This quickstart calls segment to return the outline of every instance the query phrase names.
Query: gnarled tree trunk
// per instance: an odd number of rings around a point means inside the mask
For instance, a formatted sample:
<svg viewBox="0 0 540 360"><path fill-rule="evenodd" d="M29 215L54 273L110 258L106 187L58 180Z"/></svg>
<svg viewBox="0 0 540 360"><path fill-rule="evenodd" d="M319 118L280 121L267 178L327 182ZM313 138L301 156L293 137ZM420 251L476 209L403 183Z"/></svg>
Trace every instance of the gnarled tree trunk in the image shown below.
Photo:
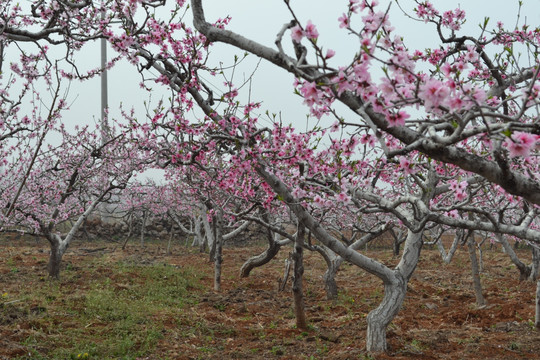
<svg viewBox="0 0 540 360"><path fill-rule="evenodd" d="M59 235L55 234L48 234L47 239L50 244L50 250L49 261L47 266L47 270L50 278L59 279L60 273L60 267L63 256L67 248L67 244L63 242Z"/></svg>
<svg viewBox="0 0 540 360"><path fill-rule="evenodd" d="M513 264L516 266L520 273L520 281L525 280L529 278L531 272L531 268L521 261L517 255L513 247L509 244L507 238L502 234L496 234L497 241L502 245L504 251L510 258Z"/></svg>
<svg viewBox="0 0 540 360"><path fill-rule="evenodd" d="M221 211L218 211L214 219L214 255L214 291L221 291L221 271L223 259L222 254L223 240L222 229L223 223Z"/></svg>
<svg viewBox="0 0 540 360"><path fill-rule="evenodd" d="M247 260L242 266L240 270L240 277L248 277L250 273L254 268L259 267L267 263L275 257L278 253L281 247L274 237L274 233L269 229L267 229L267 234L268 246L266 250L262 253L258 255L252 257Z"/></svg>
<svg viewBox="0 0 540 360"><path fill-rule="evenodd" d="M202 225L203 225L201 216L205 216L203 213L203 215L197 216L195 217L194 222L195 222L194 227L194 237L193 241L192 246L199 246L199 250L202 254L205 250L206 245L205 238L203 235L202 229Z"/></svg>
<svg viewBox="0 0 540 360"><path fill-rule="evenodd" d="M145 210L143 213L141 226L140 243L141 247L143 247L145 246L145 242L144 237L146 229L146 225L149 215L149 211Z"/></svg>
<svg viewBox="0 0 540 360"><path fill-rule="evenodd" d="M343 258L325 246L316 245L311 247L318 252L324 259L327 265L327 269L323 276L324 284L328 301L329 300L337 299L338 294L338 287L335 278L340 267L343 262ZM348 246L350 250L358 250L365 246L370 242L375 239L386 231L389 230L387 224L363 236Z"/></svg>
<svg viewBox="0 0 540 360"><path fill-rule="evenodd" d="M537 281L536 297L535 316L535 325L538 330L540 330L540 280Z"/></svg>
<svg viewBox="0 0 540 360"><path fill-rule="evenodd" d="M385 293L382 301L380 305L369 313L367 317L368 328L367 329L366 348L369 352L376 353L387 351L387 342L386 338L387 332L387 328L390 323L398 313L403 303L407 289L407 285L418 263L419 258L423 242L422 239L423 230L416 233L408 230L403 253L400 262L395 269L391 278L384 281L384 287Z"/></svg>
<svg viewBox="0 0 540 360"><path fill-rule="evenodd" d="M533 282L537 280L538 278L539 271L540 265L540 249L539 249L535 246L531 246L532 257L532 261L530 265L530 273L528 279L529 281Z"/></svg>
<svg viewBox="0 0 540 360"><path fill-rule="evenodd" d="M403 303L406 294L407 286L407 281L402 278L396 277L396 282L385 284L384 289L385 293L382 301L380 305L369 313L367 317L367 323L368 323L366 339L366 348L369 352L376 353L387 351L387 328L390 323L398 313Z"/></svg>
<svg viewBox="0 0 540 360"><path fill-rule="evenodd" d="M125 238L122 245L122 250L126 250L125 249L133 231L133 214L132 211L129 215L128 229L128 233Z"/></svg>
<svg viewBox="0 0 540 360"><path fill-rule="evenodd" d="M298 229L295 240L294 251L292 256L293 264L293 269L292 288L296 320L296 325L298 329L305 330L307 329L307 323L305 309L303 290L303 275L304 271L303 258L303 249L305 233L305 226L300 223Z"/></svg>
<svg viewBox="0 0 540 360"><path fill-rule="evenodd" d="M476 303L478 307L482 307L486 305L485 297L483 297L482 290L478 260L476 254L476 243L474 235L474 231L470 231L467 241L467 245L470 258L471 262L471 268L473 281L473 285L476 298Z"/></svg>
<svg viewBox="0 0 540 360"><path fill-rule="evenodd" d="M337 283L335 279L337 272L341 263L334 260L330 260L327 264L327 269L324 274L323 278L326 294L328 300L332 300L337 299L338 293L338 288Z"/></svg>

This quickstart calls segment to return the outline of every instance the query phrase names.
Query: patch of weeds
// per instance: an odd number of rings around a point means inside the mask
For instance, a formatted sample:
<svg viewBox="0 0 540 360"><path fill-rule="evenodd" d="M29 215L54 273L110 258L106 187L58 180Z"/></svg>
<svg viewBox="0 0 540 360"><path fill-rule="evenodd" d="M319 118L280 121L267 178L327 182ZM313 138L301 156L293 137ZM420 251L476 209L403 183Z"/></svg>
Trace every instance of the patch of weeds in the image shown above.
<svg viewBox="0 0 540 360"><path fill-rule="evenodd" d="M413 339L409 345L408 347L412 352L421 353L425 350L425 347L419 340Z"/></svg>
<svg viewBox="0 0 540 360"><path fill-rule="evenodd" d="M222 312L224 312L226 309L226 304L222 303L216 303L212 306L216 309Z"/></svg>
<svg viewBox="0 0 540 360"><path fill-rule="evenodd" d="M277 355L275 356L280 356L284 355L284 351L282 347L275 345L277 346L273 346L271 349L272 354Z"/></svg>
<svg viewBox="0 0 540 360"><path fill-rule="evenodd" d="M289 319L293 319L295 318L295 314L292 308L289 308L286 313L285 312L284 318Z"/></svg>
<svg viewBox="0 0 540 360"><path fill-rule="evenodd" d="M351 305L355 303L355 300L353 296L345 293L342 293L338 295L340 301L344 304L351 304Z"/></svg>
<svg viewBox="0 0 540 360"><path fill-rule="evenodd" d="M372 355L368 354L362 354L360 359L363 360L375 360L375 359Z"/></svg>
<svg viewBox="0 0 540 360"><path fill-rule="evenodd" d="M378 300L382 299L384 294L383 293L383 289L382 289L379 287L377 287L372 294L372 297L377 300Z"/></svg>
<svg viewBox="0 0 540 360"><path fill-rule="evenodd" d="M12 268L15 267L15 259L14 261L13 257L11 257L7 259L6 264L7 266Z"/></svg>
<svg viewBox="0 0 540 360"><path fill-rule="evenodd" d="M184 305L197 303L197 299L190 290L201 287L198 275L192 270L179 269L168 265L153 265L149 266L122 264L103 264L102 259L96 259L88 266L92 269L92 275L83 275L89 264L78 265L76 271L64 272L60 281L40 282L35 286L26 288L16 296L27 304L32 304L32 308L24 309L25 313L32 315L32 324L35 334L22 342L31 359L41 359L41 349L49 349L46 358L55 359L133 359L155 353L155 348L164 333L163 319L179 319ZM69 329L69 337L55 336ZM32 313L33 308L48 310L42 313ZM106 267L107 272L95 271ZM76 292L72 285L77 283ZM80 279L87 279L83 285ZM73 276L77 276L78 280L72 280Z"/></svg>
<svg viewBox="0 0 540 360"><path fill-rule="evenodd" d="M516 351L520 349L520 344L515 342L511 342L508 346L508 349L512 351Z"/></svg>
<svg viewBox="0 0 540 360"><path fill-rule="evenodd" d="M193 325L192 323L192 328L198 335L214 336L214 330L204 322L202 321L196 321Z"/></svg>
<svg viewBox="0 0 540 360"><path fill-rule="evenodd" d="M318 346L316 350L318 354L323 355L327 354L329 351L328 345L326 343L322 343L320 347L319 348Z"/></svg>
<svg viewBox="0 0 540 360"><path fill-rule="evenodd" d="M469 344L478 343L480 339L480 337L478 336L474 336L474 335L464 339L459 339L458 338L457 343L461 345L465 344Z"/></svg>
<svg viewBox="0 0 540 360"><path fill-rule="evenodd" d="M203 353L209 354L212 353L216 352L217 350L216 348L208 346L204 346L196 348Z"/></svg>
<svg viewBox="0 0 540 360"><path fill-rule="evenodd" d="M89 353L85 352L83 353L73 354L71 357L72 360L85 359L89 359L90 356Z"/></svg>
<svg viewBox="0 0 540 360"><path fill-rule="evenodd" d="M13 359L16 360L48 360L48 357L44 356L40 354L35 350L33 349L29 349L27 355L21 356Z"/></svg>

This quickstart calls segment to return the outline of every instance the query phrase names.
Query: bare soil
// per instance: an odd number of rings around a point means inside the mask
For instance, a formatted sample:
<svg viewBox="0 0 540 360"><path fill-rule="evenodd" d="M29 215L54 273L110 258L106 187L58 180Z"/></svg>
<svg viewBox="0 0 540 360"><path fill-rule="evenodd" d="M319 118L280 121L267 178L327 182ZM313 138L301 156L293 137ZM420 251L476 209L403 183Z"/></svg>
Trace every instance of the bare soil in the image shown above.
<svg viewBox="0 0 540 360"><path fill-rule="evenodd" d="M420 263L411 282L403 308L388 329L389 353L374 355L365 353L366 315L377 306L383 296L383 287L378 279L351 265L344 263L337 277L340 293L338 300L327 300L321 279L326 266L317 254L306 253L305 286L307 316L310 324L308 331L296 330L289 283L283 292L278 291L279 280L283 274L284 262L289 250L282 250L276 259L262 268L255 269L248 278L239 278L239 269L246 259L262 251L264 247L225 248L224 257L222 292L212 292L213 277L212 266L207 255L177 245L170 256L165 254L164 246L149 243L144 249L134 244L123 252L113 244L80 242L73 245L64 257L63 266L77 273L76 279L68 285L81 294L94 282L107 277L121 292L123 285L106 265L121 261L131 261L149 266L172 265L180 269L190 267L198 269L201 273L202 287L192 289L196 302L186 307L179 316L171 317L169 313L150 315L163 325L160 338L142 359L412 359L540 359L540 337L533 325L535 283L519 282L519 274L506 255L498 249L484 251L482 279L487 306L477 309L472 288L470 265L466 249L459 249L451 264L445 266L436 250L424 248ZM0 241L0 318L0 359L28 358L30 337L45 338L46 329L36 329L36 320L44 310L66 331L65 336L89 324L78 324L61 313L61 302L54 311L44 308L39 304L22 304L17 297L21 290L47 280L45 270L47 258L46 243ZM388 250L366 252L389 265L399 262ZM55 343L43 340L41 346L31 345L44 359ZM521 258L530 259L530 253L522 249ZM102 266L95 266L97 259Z"/></svg>

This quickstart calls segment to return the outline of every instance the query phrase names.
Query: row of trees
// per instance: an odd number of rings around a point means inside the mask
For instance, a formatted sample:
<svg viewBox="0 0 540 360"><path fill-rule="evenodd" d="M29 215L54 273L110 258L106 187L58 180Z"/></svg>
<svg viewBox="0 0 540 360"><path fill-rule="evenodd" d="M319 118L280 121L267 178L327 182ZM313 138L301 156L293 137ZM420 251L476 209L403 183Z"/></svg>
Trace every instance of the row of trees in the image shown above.
<svg viewBox="0 0 540 360"><path fill-rule="evenodd" d="M440 12L428 2L417 1L414 15L439 36L440 46L422 51L408 48L406 41L391 25L388 10L375 1L351 0L336 23L358 47L353 58L335 66L336 52L321 45L316 25L302 19L286 1L292 21L283 25L271 47L226 29L229 18L207 22L201 0L168 2L161 0L130 1L48 0L26 5L7 3L0 5L0 44L1 60L0 149L2 160L0 225L3 230L20 229L44 236L52 246L48 274L58 278L62 256L77 230L100 203L114 200L126 210L142 207L157 215L168 216L200 245L209 244L216 269L214 289L219 290L223 242L255 222L267 228L268 250L246 262L240 274L247 276L252 269L269 261L284 244L293 244L293 291L298 327L306 327L302 295L303 249L318 251L329 266L324 282L329 298L338 294L334 278L341 263L345 260L380 278L386 292L380 305L368 315L367 350L386 351L386 328L402 306L408 283L418 263L426 232L452 231L467 244L474 260L474 234L494 234L525 278L537 279L539 234L537 214L540 203L538 156L540 133L538 114L540 84L538 57L540 30L523 24L511 29L485 21L476 35L460 34L466 16L462 9ZM122 109L117 124L104 130L87 126L67 130L69 83L94 77L105 69L83 69L77 57L97 38L106 38L117 54L108 67L127 59L135 76L141 76L141 87L149 92L168 94L155 104L148 102L146 115ZM229 70L224 66L212 67L211 46L220 42L269 62L277 70L294 75L293 92L302 97L311 114L307 129L301 132L272 115L263 116L260 103L245 100L232 75L242 65L237 57ZM367 242L386 231L402 234L403 249L398 265L392 269L358 251ZM507 238L528 242L533 249L533 263L527 267L512 250ZM164 184L133 182L133 177L153 167L166 170ZM62 235L57 226L72 220L70 230ZM226 77L225 86L216 91L215 78ZM181 217L192 218L194 226L187 228ZM185 21L191 15L194 29Z"/></svg>

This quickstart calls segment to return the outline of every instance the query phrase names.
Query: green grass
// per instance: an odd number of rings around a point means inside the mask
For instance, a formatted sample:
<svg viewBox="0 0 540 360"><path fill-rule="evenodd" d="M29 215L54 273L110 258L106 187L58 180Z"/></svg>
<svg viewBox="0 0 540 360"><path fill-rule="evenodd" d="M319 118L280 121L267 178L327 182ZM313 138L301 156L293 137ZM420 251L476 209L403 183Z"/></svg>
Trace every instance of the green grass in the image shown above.
<svg viewBox="0 0 540 360"><path fill-rule="evenodd" d="M200 279L194 269L178 268L164 264L142 265L130 263L102 264L98 258L86 264L78 265L78 270L71 270L69 266L61 275L61 281L51 281L41 278L25 287L15 296L21 301L4 307L0 310L0 320L17 318L11 325L15 326L22 321L33 330L32 335L20 342L28 349L29 354L16 359L134 359L150 355L169 329L165 324L165 320L176 323L183 314L182 309L199 301L192 290L201 288Z"/></svg>

